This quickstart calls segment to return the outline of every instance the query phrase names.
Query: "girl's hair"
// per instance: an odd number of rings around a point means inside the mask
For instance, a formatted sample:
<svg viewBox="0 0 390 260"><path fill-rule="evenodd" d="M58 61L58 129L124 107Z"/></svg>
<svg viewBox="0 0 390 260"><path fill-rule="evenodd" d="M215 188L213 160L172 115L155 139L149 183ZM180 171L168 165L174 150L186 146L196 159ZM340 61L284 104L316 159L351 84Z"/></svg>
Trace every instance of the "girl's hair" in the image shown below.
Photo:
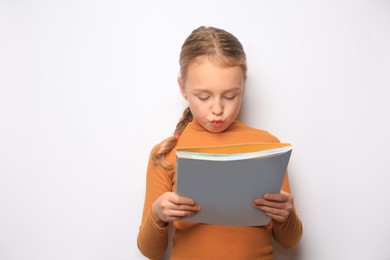
<svg viewBox="0 0 390 260"><path fill-rule="evenodd" d="M182 46L180 56L180 75L184 83L185 82L189 65L195 58L206 55L213 62L225 67L234 67L239 66L242 70L245 81L247 71L246 56L242 45L236 37L230 33L224 30L212 27L201 26L193 31L187 38ZM160 144L152 155L152 159L155 164L160 164L167 169L171 169L174 167L166 162L164 158L165 154L172 150L177 143L179 137L189 122L191 122L193 117L189 107L185 109L181 118L177 124L173 136L167 139Z"/></svg>

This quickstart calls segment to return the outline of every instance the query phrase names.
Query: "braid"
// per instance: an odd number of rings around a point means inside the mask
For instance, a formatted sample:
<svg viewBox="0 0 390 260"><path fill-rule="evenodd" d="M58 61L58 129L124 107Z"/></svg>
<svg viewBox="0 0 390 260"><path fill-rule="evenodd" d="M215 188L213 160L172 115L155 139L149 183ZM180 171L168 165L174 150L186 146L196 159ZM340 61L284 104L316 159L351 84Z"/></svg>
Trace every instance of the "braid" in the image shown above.
<svg viewBox="0 0 390 260"><path fill-rule="evenodd" d="M187 107L184 111L182 116L178 123L177 122L176 128L174 134L176 134L180 135L188 124L188 123L192 121L193 118L192 115L191 111L189 107Z"/></svg>
<svg viewBox="0 0 390 260"><path fill-rule="evenodd" d="M177 124L173 136L167 139L160 144L152 155L152 159L155 164L160 164L166 169L172 169L173 167L174 166L168 164L165 160L165 155L169 152L176 146L178 139L180 135L188 124L190 122L191 122L193 117L189 107L185 109L181 118Z"/></svg>

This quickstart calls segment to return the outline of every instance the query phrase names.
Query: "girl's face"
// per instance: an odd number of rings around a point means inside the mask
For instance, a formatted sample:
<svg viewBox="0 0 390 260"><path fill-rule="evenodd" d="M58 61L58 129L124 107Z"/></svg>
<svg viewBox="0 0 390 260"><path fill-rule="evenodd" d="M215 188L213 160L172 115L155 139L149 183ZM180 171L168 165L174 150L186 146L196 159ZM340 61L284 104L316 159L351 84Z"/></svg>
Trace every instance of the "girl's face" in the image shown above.
<svg viewBox="0 0 390 260"><path fill-rule="evenodd" d="M238 115L242 103L244 88L244 79L241 67L223 67L214 63L206 56L201 56L192 61L188 67L186 80L184 83L182 77L178 79L182 95L188 102L194 119L209 132L215 133L219 133L225 130L231 125Z"/></svg>

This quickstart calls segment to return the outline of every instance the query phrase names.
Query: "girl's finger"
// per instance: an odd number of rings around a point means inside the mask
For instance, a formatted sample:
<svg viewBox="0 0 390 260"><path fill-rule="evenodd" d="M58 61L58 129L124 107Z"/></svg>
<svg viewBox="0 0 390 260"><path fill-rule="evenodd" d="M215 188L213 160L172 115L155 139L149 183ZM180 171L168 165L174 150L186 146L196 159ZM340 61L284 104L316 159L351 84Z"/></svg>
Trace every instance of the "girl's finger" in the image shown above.
<svg viewBox="0 0 390 260"><path fill-rule="evenodd" d="M286 218L282 216L273 214L271 213L265 213L275 221L280 223L284 222Z"/></svg>
<svg viewBox="0 0 390 260"><path fill-rule="evenodd" d="M198 212L200 210L200 206L196 205L192 206L181 204L183 205L179 205L173 204L172 205L171 209L173 210L180 211L185 211Z"/></svg>
<svg viewBox="0 0 390 260"><path fill-rule="evenodd" d="M194 200L193 200L190 198L182 196L180 196L176 194L175 194L171 197L170 201L175 204L180 205L185 205L194 206L195 204Z"/></svg>
<svg viewBox="0 0 390 260"><path fill-rule="evenodd" d="M190 211L174 210L169 210L171 211L167 212L167 218L172 219L172 218L179 219L184 218L184 217L197 213L194 211Z"/></svg>

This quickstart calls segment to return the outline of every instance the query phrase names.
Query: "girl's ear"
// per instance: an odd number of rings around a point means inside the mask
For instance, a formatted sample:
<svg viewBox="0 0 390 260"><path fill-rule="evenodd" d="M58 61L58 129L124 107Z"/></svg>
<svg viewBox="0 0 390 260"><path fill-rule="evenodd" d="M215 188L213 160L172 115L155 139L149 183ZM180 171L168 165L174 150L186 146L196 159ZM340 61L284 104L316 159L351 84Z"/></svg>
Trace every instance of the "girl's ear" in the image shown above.
<svg viewBox="0 0 390 260"><path fill-rule="evenodd" d="M182 78L181 77L180 75L178 78L178 82L180 90L181 93L183 97L187 100L187 92L186 94L184 83Z"/></svg>

